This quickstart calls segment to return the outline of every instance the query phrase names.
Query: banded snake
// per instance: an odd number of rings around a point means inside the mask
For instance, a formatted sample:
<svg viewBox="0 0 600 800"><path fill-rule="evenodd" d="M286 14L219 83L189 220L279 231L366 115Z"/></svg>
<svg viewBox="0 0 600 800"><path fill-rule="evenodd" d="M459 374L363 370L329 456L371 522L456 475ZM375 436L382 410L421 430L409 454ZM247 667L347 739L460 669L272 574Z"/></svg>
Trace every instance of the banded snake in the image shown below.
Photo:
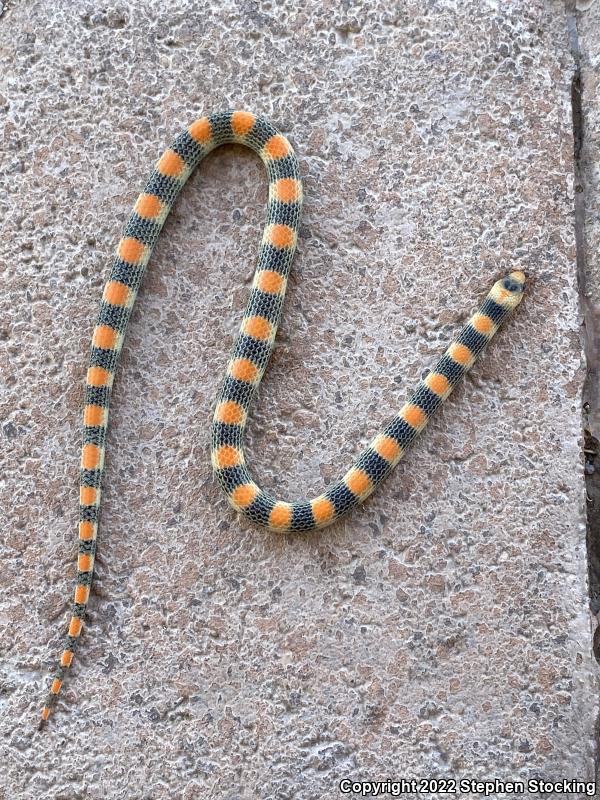
<svg viewBox="0 0 600 800"><path fill-rule="evenodd" d="M109 402L115 372L131 310L158 235L183 185L205 155L221 144L242 143L258 153L265 165L269 182L267 215L250 296L219 394L212 424L212 463L217 479L233 508L258 525L280 532L306 532L329 525L367 498L377 485L386 477L521 300L526 274L515 269L496 282L481 304L395 416L354 461L348 470L316 498L289 503L272 497L255 483L246 465L243 440L250 404L272 352L299 230L303 191L296 157L288 140L265 118L245 111L227 111L201 117L180 134L158 160L123 230L101 300L98 318L93 334L86 384L80 474L79 541L76 587L66 641L42 714L41 726L54 708L82 629L92 581L98 526Z"/></svg>

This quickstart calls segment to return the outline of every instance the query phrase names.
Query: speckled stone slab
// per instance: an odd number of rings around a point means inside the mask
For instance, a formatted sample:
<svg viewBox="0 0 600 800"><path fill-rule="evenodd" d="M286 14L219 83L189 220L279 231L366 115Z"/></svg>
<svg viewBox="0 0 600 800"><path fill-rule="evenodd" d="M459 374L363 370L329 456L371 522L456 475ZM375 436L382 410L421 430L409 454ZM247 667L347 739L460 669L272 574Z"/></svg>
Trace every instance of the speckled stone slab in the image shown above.
<svg viewBox="0 0 600 800"><path fill-rule="evenodd" d="M582 236L582 265L585 277L585 294L583 301L588 363L597 364L600 357L600 155L600 5L594 0L578 0L575 7L576 50L578 54L581 72L582 126L580 188ZM600 439L600 380L596 367L596 374L591 373L584 396L589 406L586 421L589 432L596 440ZM594 611L600 609L600 597L597 590L594 594ZM594 496L600 487L592 486ZM600 573L600 567L596 565L596 571Z"/></svg>
<svg viewBox="0 0 600 800"><path fill-rule="evenodd" d="M576 286L570 84L573 67L562 4L551 0L359 2L108 2L20 0L0 16L0 732L0 797L64 800L195 798L306 800L341 797L338 781L405 777L592 778L595 711L587 597L580 408L583 371ZM243 107L269 115L298 151L305 187L304 224L277 346L250 421L249 461L264 487L289 500L316 493L338 476L393 413L501 272L514 265L531 273L528 295L515 317L408 457L357 514L316 536L276 536L237 519L210 475L209 436L213 404L249 290L266 202L266 181L259 159L238 147L212 153L186 187L155 251L132 318L113 395L96 583L78 655L47 731L35 727L64 634L75 571L78 466L84 374L96 308L118 234L156 157L185 125L210 110Z"/></svg>

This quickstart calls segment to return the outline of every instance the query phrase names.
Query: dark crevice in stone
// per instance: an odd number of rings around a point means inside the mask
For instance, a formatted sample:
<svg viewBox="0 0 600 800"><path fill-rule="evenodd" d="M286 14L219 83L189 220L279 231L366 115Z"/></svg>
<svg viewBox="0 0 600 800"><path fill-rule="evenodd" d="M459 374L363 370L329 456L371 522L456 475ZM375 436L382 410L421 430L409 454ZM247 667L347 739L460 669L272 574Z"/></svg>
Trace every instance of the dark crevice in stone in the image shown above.
<svg viewBox="0 0 600 800"><path fill-rule="evenodd" d="M572 53L575 63L571 86L574 150L574 189L576 254L580 303L583 314L583 342L586 361L586 375L583 388L583 415L585 470L585 477L587 493L587 515L588 531L587 540L590 602L593 614L600 612L600 460L596 463L600 438L600 389L599 360L600 346L598 332L598 310L588 290L587 281L585 243L585 176L583 159L584 127L580 54L574 12L570 11L568 19Z"/></svg>
<svg viewBox="0 0 600 800"><path fill-rule="evenodd" d="M593 614L598 614L600 607L600 515L598 511L600 507L600 441L588 430L584 429L585 474L588 512L587 537L589 584L590 604ZM600 664L600 625L596 630L594 637L594 654Z"/></svg>
<svg viewBox="0 0 600 800"><path fill-rule="evenodd" d="M585 89L582 78L581 63L582 57L579 44L578 29L581 19L577 13L575 0L566 0L567 26L574 69L571 85L571 98L573 129L574 178L574 209L577 271L580 305L583 318L583 344L586 363L586 373L582 393L582 419L584 438L584 470L586 489L588 582L591 613L597 616L600 612L600 382L599 365L600 343L600 309L596 303L588 286L585 240L585 220L586 198L585 170L586 166L584 101ZM600 777L600 717L595 726L596 742L595 765L596 778ZM593 646L594 656L600 663L600 626L594 631Z"/></svg>

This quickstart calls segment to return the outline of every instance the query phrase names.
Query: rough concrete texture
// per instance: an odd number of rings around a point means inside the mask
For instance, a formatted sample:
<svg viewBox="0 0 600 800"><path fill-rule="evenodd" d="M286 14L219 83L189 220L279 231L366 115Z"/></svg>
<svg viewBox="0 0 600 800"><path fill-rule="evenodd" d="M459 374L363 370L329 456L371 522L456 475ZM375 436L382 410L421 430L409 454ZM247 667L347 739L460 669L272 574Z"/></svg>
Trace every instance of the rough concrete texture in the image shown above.
<svg viewBox="0 0 600 800"><path fill-rule="evenodd" d="M590 605L595 617L594 647L596 658L600 660L600 525L600 222L600 93L600 4L591 0L579 0L570 4L570 13L572 49L578 68L573 94L576 150L576 202L581 305L584 315L584 340L588 369L583 391L586 466L586 488L588 508L588 550ZM597 779L600 779L600 763L596 763Z"/></svg>
<svg viewBox="0 0 600 800"><path fill-rule="evenodd" d="M600 61L600 5L596 2L579 2L577 6L577 26L582 76L582 99L584 132L582 144L582 157L585 181L585 257L588 295L600 306Z"/></svg>
<svg viewBox="0 0 600 800"><path fill-rule="evenodd" d="M570 84L573 67L562 4L540 0L449 0L343 3L144 1L109 3L21 0L0 17L2 157L0 207L1 638L0 795L22 798L334 798L341 778L494 776L507 779L593 777L595 703L587 597L579 397L583 378L576 286ZM418 444L376 495L346 521L316 535L277 537L237 520L211 477L208 451L213 402L248 293L267 193L261 163L240 147L213 153L186 187L156 249L134 313L114 390L96 584L78 656L48 730L34 730L66 625L75 567L79 428L89 339L101 290L118 233L155 158L184 125L209 110L242 106L267 114L293 140L306 178L304 227L276 351L252 416L248 452L263 485L289 499L319 492L388 419L497 276L510 265L527 269L533 278L517 315Z"/></svg>
<svg viewBox="0 0 600 800"><path fill-rule="evenodd" d="M573 50L579 69L579 80L576 86L574 110L576 126L577 188L576 197L581 304L584 314L585 347L588 369L583 391L586 456L586 486L588 506L588 554L591 608L598 622L600 611L600 254L600 4L591 0L578 0L570 8ZM596 657L600 659L600 627L596 627L594 638ZM600 779L600 764L597 762L597 779Z"/></svg>

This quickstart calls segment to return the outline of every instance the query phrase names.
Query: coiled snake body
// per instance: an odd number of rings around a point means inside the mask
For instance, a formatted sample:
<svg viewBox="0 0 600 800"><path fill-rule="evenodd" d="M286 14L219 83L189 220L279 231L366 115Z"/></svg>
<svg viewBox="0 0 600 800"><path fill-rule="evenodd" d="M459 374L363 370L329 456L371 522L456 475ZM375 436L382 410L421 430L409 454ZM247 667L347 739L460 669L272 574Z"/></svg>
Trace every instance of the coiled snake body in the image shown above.
<svg viewBox="0 0 600 800"><path fill-rule="evenodd" d="M220 144L241 142L257 152L265 164L269 181L267 216L251 292L243 321L232 352L216 406L212 426L212 464L218 480L233 508L258 525L280 532L304 532L329 525L366 498L401 459L405 451L472 364L501 325L521 300L525 279L522 271L513 271L494 284L489 294L393 419L371 442L341 478L312 500L290 502L274 499L255 483L245 463L243 440L249 407L272 351L299 229L302 200L302 190L297 159L287 139L266 119L245 111L220 112L197 120L176 138L157 163L126 224L103 292L97 323L94 330L86 382L80 484L80 508L78 569L71 619L59 666L42 713L42 723L47 720L56 701L83 625L93 575L110 392L129 316L156 239L183 184L205 155Z"/></svg>

